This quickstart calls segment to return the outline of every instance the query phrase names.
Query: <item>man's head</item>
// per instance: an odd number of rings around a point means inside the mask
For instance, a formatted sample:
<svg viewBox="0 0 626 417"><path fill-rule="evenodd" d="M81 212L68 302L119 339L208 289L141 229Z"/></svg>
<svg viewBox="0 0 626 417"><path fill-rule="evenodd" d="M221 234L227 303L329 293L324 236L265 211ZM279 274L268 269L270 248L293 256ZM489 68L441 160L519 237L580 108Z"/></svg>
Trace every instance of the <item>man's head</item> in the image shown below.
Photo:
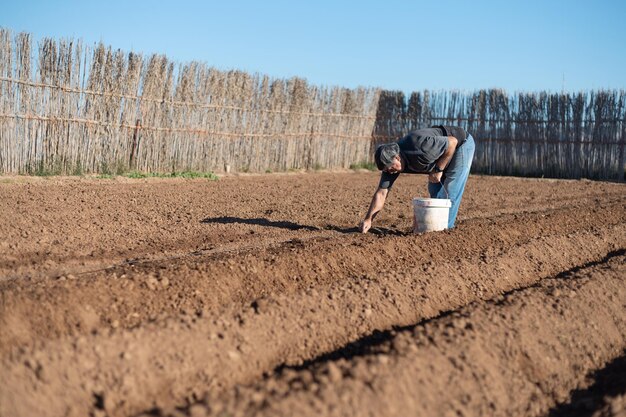
<svg viewBox="0 0 626 417"><path fill-rule="evenodd" d="M386 143L378 146L375 153L375 161L377 166L379 170L392 173L399 172L402 170L399 145L396 143Z"/></svg>

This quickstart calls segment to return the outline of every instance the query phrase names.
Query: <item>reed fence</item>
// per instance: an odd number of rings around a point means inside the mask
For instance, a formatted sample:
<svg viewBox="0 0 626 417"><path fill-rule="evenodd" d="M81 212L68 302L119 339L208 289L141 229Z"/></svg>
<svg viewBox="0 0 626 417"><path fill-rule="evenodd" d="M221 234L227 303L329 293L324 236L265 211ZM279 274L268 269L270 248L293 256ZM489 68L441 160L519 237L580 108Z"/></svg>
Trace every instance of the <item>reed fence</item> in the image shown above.
<svg viewBox="0 0 626 417"><path fill-rule="evenodd" d="M294 78L286 80L238 71L221 71L196 62L178 66L161 55L124 54L100 44L92 48L85 47L80 41L44 39L33 53L31 35L20 33L13 38L8 30L0 28L0 173L58 172L120 172L132 169L157 172L192 170L205 171L223 171L227 165L238 171L253 171L348 167L354 161L369 155L379 90L370 88L347 89L312 86L302 79Z"/></svg>
<svg viewBox="0 0 626 417"><path fill-rule="evenodd" d="M564 94L534 93L518 93L510 95L498 88L470 93L425 91L412 93L407 101L403 92L391 91L381 91L374 133L374 143L396 140L410 130L442 124L462 126L476 138L476 151L472 171L479 173L564 178L582 178L624 180L626 161L626 91L596 91Z"/></svg>
<svg viewBox="0 0 626 417"><path fill-rule="evenodd" d="M508 94L496 89L465 93L453 91L414 91L407 100L402 92L365 88L351 89L310 85L301 78L281 79L238 71L222 71L196 62L178 65L159 55L146 56L114 50L101 44L89 48L80 41L43 39L33 50L31 35L0 28L0 173L112 173L133 170L154 172L226 170L258 172L296 169L337 168L372 160L373 147L382 142L395 140L414 129L439 124L459 125L471 132L478 142L473 171L491 174L623 180L626 161L626 97L624 91L597 91L565 94L531 93Z"/></svg>

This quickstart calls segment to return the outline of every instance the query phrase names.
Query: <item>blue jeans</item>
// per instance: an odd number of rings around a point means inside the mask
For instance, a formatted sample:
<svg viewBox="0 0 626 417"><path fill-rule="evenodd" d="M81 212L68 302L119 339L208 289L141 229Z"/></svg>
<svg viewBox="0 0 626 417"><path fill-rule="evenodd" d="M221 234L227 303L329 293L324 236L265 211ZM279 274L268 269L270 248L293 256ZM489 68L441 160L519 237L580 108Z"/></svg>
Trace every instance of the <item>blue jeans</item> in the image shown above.
<svg viewBox="0 0 626 417"><path fill-rule="evenodd" d="M475 143L473 137L468 134L467 140L456 150L450 162L443 172L441 183L428 183L428 190L431 198L449 198L451 201L451 207L449 213L449 217L448 228L454 228L455 222L462 197L469 174L475 150Z"/></svg>

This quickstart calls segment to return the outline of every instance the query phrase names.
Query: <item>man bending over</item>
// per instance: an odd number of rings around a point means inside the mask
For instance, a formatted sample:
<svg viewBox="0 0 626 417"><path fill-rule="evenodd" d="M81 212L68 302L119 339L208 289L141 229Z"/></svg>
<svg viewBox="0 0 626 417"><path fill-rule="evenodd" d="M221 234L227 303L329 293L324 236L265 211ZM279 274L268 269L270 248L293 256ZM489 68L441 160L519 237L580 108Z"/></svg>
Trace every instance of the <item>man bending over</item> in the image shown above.
<svg viewBox="0 0 626 417"><path fill-rule="evenodd" d="M430 128L420 129L412 132L395 143L382 144L376 149L375 159L378 169L382 171L378 187L374 194L366 215L360 225L361 233L367 233L371 226L373 220L383 207L388 193L400 173L417 174L427 174L429 179L428 190L431 198L448 198L452 201L449 216L448 228L453 228L461 200L469 174L475 149L475 143L473 137L466 131L459 127L445 126L437 126Z"/></svg>

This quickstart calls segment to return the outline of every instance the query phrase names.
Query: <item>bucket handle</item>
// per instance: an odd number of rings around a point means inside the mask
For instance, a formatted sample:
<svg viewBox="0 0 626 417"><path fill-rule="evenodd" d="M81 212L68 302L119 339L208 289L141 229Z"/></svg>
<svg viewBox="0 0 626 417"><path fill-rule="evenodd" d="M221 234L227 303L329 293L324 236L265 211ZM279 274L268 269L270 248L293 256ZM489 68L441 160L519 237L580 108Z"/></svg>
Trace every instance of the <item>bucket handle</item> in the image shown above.
<svg viewBox="0 0 626 417"><path fill-rule="evenodd" d="M446 195L446 198L449 199L449 195L446 189L445 188L444 184L439 179L439 183L442 187L442 188L444 191Z"/></svg>
<svg viewBox="0 0 626 417"><path fill-rule="evenodd" d="M441 184L442 188L444 191L446 195L446 198L449 199L449 197L448 193L443 184L441 181L442 180L439 180L439 184Z"/></svg>

